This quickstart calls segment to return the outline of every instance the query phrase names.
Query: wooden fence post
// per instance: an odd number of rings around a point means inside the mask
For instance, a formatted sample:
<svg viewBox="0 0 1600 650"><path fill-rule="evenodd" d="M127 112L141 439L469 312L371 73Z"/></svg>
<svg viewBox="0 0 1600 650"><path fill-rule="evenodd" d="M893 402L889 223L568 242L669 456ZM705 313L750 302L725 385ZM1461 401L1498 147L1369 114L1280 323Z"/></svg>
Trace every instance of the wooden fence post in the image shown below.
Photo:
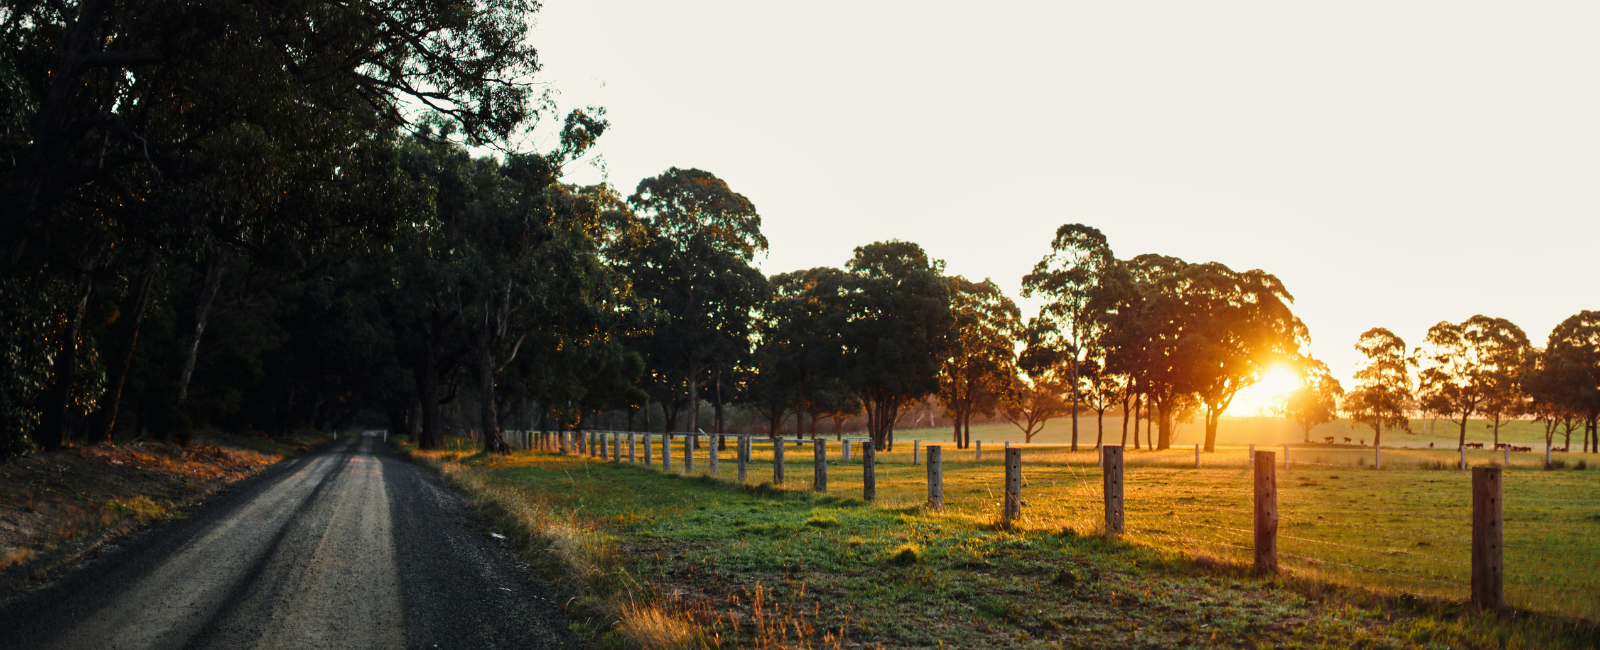
<svg viewBox="0 0 1600 650"><path fill-rule="evenodd" d="M1273 573L1278 572L1278 562L1276 546L1277 529L1279 524L1273 452L1257 452L1254 470L1254 566L1259 571Z"/></svg>
<svg viewBox="0 0 1600 650"><path fill-rule="evenodd" d="M1020 516L1021 501L1020 497L1021 481L1021 463L1020 450L1007 447L1004 453L1005 475L1005 497L1003 513L1003 521L1009 523Z"/></svg>
<svg viewBox="0 0 1600 650"><path fill-rule="evenodd" d="M1481 609L1500 608L1503 604L1503 567L1502 468L1485 466L1472 468L1472 537L1471 560L1472 569L1471 601L1474 606Z"/></svg>
<svg viewBox="0 0 1600 650"><path fill-rule="evenodd" d="M691 474L694 472L693 462L694 462L693 452L696 445L698 434L690 433L685 436L685 454L684 458L685 472Z"/></svg>
<svg viewBox="0 0 1600 650"><path fill-rule="evenodd" d="M664 432L661 445L662 447L662 466L664 470L671 470L671 460L673 436L670 432Z"/></svg>
<svg viewBox="0 0 1600 650"><path fill-rule="evenodd" d="M613 461L620 463L621 453L621 432L613 432L612 435Z"/></svg>
<svg viewBox="0 0 1600 650"><path fill-rule="evenodd" d="M846 439L841 441L842 443L842 458L845 462L851 460L851 441Z"/></svg>
<svg viewBox="0 0 1600 650"><path fill-rule="evenodd" d="M1381 469L1381 448L1375 441L1374 450L1374 469Z"/></svg>
<svg viewBox="0 0 1600 650"><path fill-rule="evenodd" d="M1103 479L1105 530L1106 535L1113 537L1120 535L1124 532L1124 504L1123 447L1119 446L1104 446Z"/></svg>
<svg viewBox="0 0 1600 650"><path fill-rule="evenodd" d="M644 454L644 462L647 467L653 465L653 449L652 440L653 434L649 432L645 432L643 436Z"/></svg>
<svg viewBox="0 0 1600 650"><path fill-rule="evenodd" d="M817 492L827 492L826 440L820 438L814 441L814 481L813 490Z"/></svg>
<svg viewBox="0 0 1600 650"><path fill-rule="evenodd" d="M720 436L714 435L708 435L708 441L709 471L712 476L717 476L719 473L719 466Z"/></svg>
<svg viewBox="0 0 1600 650"><path fill-rule="evenodd" d="M1254 462L1256 456L1255 453L1255 447L1254 443L1249 445L1248 459L1250 462Z"/></svg>
<svg viewBox="0 0 1600 650"><path fill-rule="evenodd" d="M1200 445L1196 443L1195 448L1195 467L1196 469L1200 468Z"/></svg>
<svg viewBox="0 0 1600 650"><path fill-rule="evenodd" d="M784 468L784 459L785 445L780 438L774 445L773 478L773 482L775 486L781 486L785 483Z"/></svg>
<svg viewBox="0 0 1600 650"><path fill-rule="evenodd" d="M863 444L862 449L863 471L863 499L868 502L875 501L875 450L872 444Z"/></svg>
<svg viewBox="0 0 1600 650"><path fill-rule="evenodd" d="M944 508L944 499L942 483L941 445L930 445L927 450L927 505L930 510L941 512Z"/></svg>
<svg viewBox="0 0 1600 650"><path fill-rule="evenodd" d="M1465 446L1463 445L1459 447L1459 454L1460 458L1458 466L1458 470L1465 470L1467 467L1465 455Z"/></svg>
<svg viewBox="0 0 1600 650"><path fill-rule="evenodd" d="M982 441L976 441L975 448L975 461L981 461L982 447Z"/></svg>
<svg viewBox="0 0 1600 650"><path fill-rule="evenodd" d="M913 456L912 460L914 465L919 464L920 444L920 440L913 440ZM873 444L869 442L868 444Z"/></svg>
<svg viewBox="0 0 1600 650"><path fill-rule="evenodd" d="M749 436L740 436L736 438L737 471L738 481L742 484L747 481L747 466L750 455L751 441Z"/></svg>
<svg viewBox="0 0 1600 650"><path fill-rule="evenodd" d="M1506 442L1503 448L1504 452L1503 466L1509 466L1509 454L1510 444Z"/></svg>
<svg viewBox="0 0 1600 650"><path fill-rule="evenodd" d="M1283 446L1283 468L1287 471L1289 468L1290 461L1289 456L1289 446L1286 442Z"/></svg>
<svg viewBox="0 0 1600 650"><path fill-rule="evenodd" d="M637 464L636 455L636 434L633 432L629 432L628 439L629 462Z"/></svg>

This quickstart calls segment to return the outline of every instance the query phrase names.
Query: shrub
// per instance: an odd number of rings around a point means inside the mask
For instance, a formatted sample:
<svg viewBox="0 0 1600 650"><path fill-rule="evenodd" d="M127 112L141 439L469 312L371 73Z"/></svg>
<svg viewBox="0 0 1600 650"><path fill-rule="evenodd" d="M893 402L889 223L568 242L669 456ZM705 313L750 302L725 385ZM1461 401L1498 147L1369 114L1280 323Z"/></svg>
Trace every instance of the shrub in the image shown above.
<svg viewBox="0 0 1600 650"><path fill-rule="evenodd" d="M893 550L890 554L890 561L897 564L906 565L916 564L920 559L921 549L919 545L912 543L905 543Z"/></svg>

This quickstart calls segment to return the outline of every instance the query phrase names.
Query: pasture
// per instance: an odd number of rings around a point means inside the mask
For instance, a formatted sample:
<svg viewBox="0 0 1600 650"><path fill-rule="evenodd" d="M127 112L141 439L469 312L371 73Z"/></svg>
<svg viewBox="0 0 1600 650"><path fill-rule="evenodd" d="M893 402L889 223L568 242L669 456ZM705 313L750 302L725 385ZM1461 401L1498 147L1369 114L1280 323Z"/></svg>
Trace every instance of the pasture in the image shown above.
<svg viewBox="0 0 1600 650"><path fill-rule="evenodd" d="M1381 471L1372 469L1372 448L1292 444L1288 469L1282 469L1282 445L1257 447L1277 454L1280 522L1279 551L1284 568L1295 575L1392 593L1464 600L1469 585L1470 473L1454 469L1460 456L1453 450L1408 448L1383 450ZM1505 475L1505 556L1507 600L1514 606L1559 615L1600 619L1600 470L1593 455L1554 454L1562 469L1544 470L1542 453L1513 453ZM1126 541L1216 560L1248 563L1251 551L1251 474L1245 446L1225 446L1201 457L1201 468L1195 469L1193 445L1182 449L1126 451ZM1102 520L1101 476L1093 449L1074 453L1060 445L1023 445L1023 517L1018 529L1098 535ZM959 450L942 441L946 511L936 517L989 527L999 520L1003 488L1002 443L986 439L981 461L973 449ZM926 500L926 467L912 464L910 436L899 435L895 451L877 454L877 505L887 509L916 508ZM828 494L859 498L862 472L859 450L843 461L840 442L828 441ZM785 447L786 489L808 491L813 486L812 442ZM747 481L756 484L772 480L772 445L757 437ZM1503 464L1504 452L1468 450L1468 465ZM736 470L732 448L722 452L718 478L734 480ZM692 473L708 474L708 452L703 437ZM683 437L675 439L673 472L683 474Z"/></svg>

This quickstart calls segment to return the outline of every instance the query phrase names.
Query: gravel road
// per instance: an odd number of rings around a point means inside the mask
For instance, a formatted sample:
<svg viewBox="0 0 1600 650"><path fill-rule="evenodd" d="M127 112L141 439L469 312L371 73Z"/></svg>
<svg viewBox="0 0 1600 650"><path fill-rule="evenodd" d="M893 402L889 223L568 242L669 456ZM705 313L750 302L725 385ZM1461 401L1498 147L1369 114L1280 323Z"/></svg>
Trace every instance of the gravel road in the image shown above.
<svg viewBox="0 0 1600 650"><path fill-rule="evenodd" d="M277 466L226 491L185 518L137 534L59 577L53 584L0 606L0 649L153 648L566 648L579 646L547 588L535 580L502 543L490 537L460 499L430 475L392 454L380 438L349 437Z"/></svg>

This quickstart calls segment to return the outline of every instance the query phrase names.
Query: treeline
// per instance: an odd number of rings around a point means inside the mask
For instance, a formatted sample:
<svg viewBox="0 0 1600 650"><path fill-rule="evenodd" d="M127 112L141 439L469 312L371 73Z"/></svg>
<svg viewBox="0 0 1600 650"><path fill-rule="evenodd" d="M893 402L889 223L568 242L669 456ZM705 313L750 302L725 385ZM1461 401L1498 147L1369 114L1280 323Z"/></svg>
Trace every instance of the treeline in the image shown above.
<svg viewBox="0 0 1600 650"><path fill-rule="evenodd" d="M1392 429L1396 410L1513 417L1531 412L1593 432L1600 361L1593 312L1585 312L1543 351L1496 357L1478 343L1490 326L1469 320L1420 351L1374 360L1348 397L1304 349L1309 337L1283 284L1271 274L1154 255L1118 259L1099 230L1076 224L1061 227L1022 287L1045 305L1027 320L995 283L952 276L915 243L890 241L862 245L843 265L765 276L752 263L768 247L754 204L708 171L675 168L639 182L632 192L562 183L563 169L585 158L610 125L599 108L560 113L535 91L536 53L522 41L535 2L475 4L473 12L427 2L340 6L86 1L79 4L12 2L0 22L0 84L6 88L0 158L5 217L0 229L0 455L122 438L179 439L206 427L269 434L381 421L436 448L460 412L492 452L506 450L501 431L510 421L554 429L619 418L631 429L725 431L729 409L755 413L770 432L783 422L860 419L879 447L889 447L905 407L936 397L965 447L974 416L1007 418L1031 440L1051 418L1072 417L1072 447L1080 445L1079 416L1096 415L1095 445L1113 435L1165 449L1177 422L1204 416L1207 449L1235 395L1279 363L1301 367L1308 381L1284 409L1312 427L1340 409ZM1520 398L1490 400L1489 394L1512 376ZM1114 435L1102 425L1107 410L1128 414ZM473 156L468 146L500 149L496 156ZM518 143L543 139L550 148L534 152ZM1394 347L1377 335L1364 347Z"/></svg>
<svg viewBox="0 0 1600 650"><path fill-rule="evenodd" d="M1355 347L1366 359L1354 377L1358 385L1347 394L1321 365L1310 366L1304 385L1289 399L1288 412L1304 426L1308 440L1311 426L1335 418L1340 407L1354 421L1373 428L1377 445L1385 428L1410 431L1409 416L1444 417L1458 426L1458 446L1467 445L1467 422L1474 417L1486 420L1498 448L1500 428L1509 420L1532 418L1544 424L1545 444L1550 446L1558 433L1564 436L1563 450L1570 450L1572 434L1581 431L1582 452L1600 451L1600 311L1585 310L1564 320L1549 333L1544 347L1535 347L1521 328L1505 319L1476 315L1459 323L1441 322L1428 329L1424 346L1409 349L1401 338L1385 328L1374 328L1362 334Z"/></svg>

